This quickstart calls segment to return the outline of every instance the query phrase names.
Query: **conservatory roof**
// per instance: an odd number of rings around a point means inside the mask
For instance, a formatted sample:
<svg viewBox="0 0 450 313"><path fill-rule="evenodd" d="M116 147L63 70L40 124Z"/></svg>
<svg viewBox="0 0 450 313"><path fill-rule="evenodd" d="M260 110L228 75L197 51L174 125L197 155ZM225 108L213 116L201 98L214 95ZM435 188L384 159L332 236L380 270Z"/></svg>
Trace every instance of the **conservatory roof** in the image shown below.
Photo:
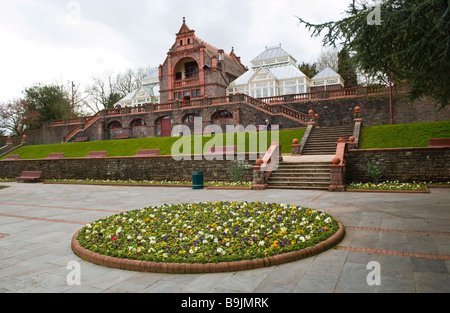
<svg viewBox="0 0 450 313"><path fill-rule="evenodd" d="M311 79L322 79L334 77L339 77L340 75L336 72L330 68L327 67L321 71Z"/></svg>
<svg viewBox="0 0 450 313"><path fill-rule="evenodd" d="M248 71L242 75L230 84L230 86L243 85L248 84L256 74L261 74L265 71L271 75L275 80L280 80L291 79L304 78L307 76L302 72L295 66L289 63L288 65L270 68L260 68Z"/></svg>
<svg viewBox="0 0 450 313"><path fill-rule="evenodd" d="M275 46L277 47L272 47L266 48L266 50L262 53L252 60L252 62L275 58L280 57L286 56L290 56L291 55L281 48L281 46Z"/></svg>

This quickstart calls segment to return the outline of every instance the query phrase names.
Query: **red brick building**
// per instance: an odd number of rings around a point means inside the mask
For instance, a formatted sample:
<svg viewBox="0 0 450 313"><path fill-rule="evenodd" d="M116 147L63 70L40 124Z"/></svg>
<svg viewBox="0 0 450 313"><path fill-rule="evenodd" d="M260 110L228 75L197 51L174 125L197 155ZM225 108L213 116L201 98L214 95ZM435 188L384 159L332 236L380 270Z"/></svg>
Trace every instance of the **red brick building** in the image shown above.
<svg viewBox="0 0 450 313"><path fill-rule="evenodd" d="M236 56L233 49L228 55L224 50L216 48L198 38L193 30L188 27L184 18L180 31L176 35L176 40L173 46L171 47L163 64L159 66L160 94L160 103L168 103L183 100L190 100L207 97L211 98L225 96L226 94L226 89L231 82L248 70L240 61L240 58Z"/></svg>

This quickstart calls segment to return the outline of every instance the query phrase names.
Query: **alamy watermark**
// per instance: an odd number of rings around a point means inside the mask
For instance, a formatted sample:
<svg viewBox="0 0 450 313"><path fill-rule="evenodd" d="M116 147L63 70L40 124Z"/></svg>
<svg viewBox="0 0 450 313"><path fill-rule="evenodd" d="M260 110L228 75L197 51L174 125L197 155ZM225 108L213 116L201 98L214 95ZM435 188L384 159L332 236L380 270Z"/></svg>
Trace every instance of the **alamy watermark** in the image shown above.
<svg viewBox="0 0 450 313"><path fill-rule="evenodd" d="M380 263L375 261L370 261L367 265L366 269L370 271L366 278L367 284L370 286L377 286L381 285L381 268Z"/></svg>
<svg viewBox="0 0 450 313"><path fill-rule="evenodd" d="M79 26L81 22L81 4L77 1L70 1L67 5L68 15L67 13L66 21L68 25L73 26Z"/></svg>
<svg viewBox="0 0 450 313"><path fill-rule="evenodd" d="M381 9L380 5L378 5L374 7L374 8L367 16L367 24L371 26L374 25L381 25L382 22L381 17Z"/></svg>
<svg viewBox="0 0 450 313"><path fill-rule="evenodd" d="M256 160L259 158L263 158L267 151L267 147L274 142L279 142L279 129L278 125L272 125L271 132L263 131L259 131L258 127L254 125L249 125L245 127L242 125L225 125L225 134L219 125L209 125L204 128L203 127L201 118L196 117L194 120L194 132L186 125L177 125L173 127L171 133L172 137L182 136L172 145L171 152L172 158L177 161L184 160L201 160L204 158L207 160L223 160L225 155L226 160L243 160L247 159L245 153L212 153L210 148L224 148L223 140L225 135L225 147L237 147L237 151L246 151L246 138L245 134L249 133L248 150L255 153L248 153L248 160ZM275 170L278 165L278 153L272 154L272 165L270 170ZM213 137L203 146L203 137ZM236 133L241 135L236 136L237 142L235 140ZM192 149L192 135L194 136ZM267 137L270 132L270 139Z"/></svg>
<svg viewBox="0 0 450 313"><path fill-rule="evenodd" d="M81 267L79 263L75 261L72 261L67 264L66 269L71 271L67 274L66 279L66 281L69 286L77 285L77 286L81 285Z"/></svg>

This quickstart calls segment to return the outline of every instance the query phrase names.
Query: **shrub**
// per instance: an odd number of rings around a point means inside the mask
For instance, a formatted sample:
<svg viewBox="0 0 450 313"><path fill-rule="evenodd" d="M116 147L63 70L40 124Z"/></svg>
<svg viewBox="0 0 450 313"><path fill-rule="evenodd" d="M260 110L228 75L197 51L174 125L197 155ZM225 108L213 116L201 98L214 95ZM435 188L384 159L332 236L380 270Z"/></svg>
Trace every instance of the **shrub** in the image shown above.
<svg viewBox="0 0 450 313"><path fill-rule="evenodd" d="M380 162L376 160L372 160L370 161L369 161L366 168L367 170L367 172L372 179L374 183L378 183L382 175L383 167L378 163Z"/></svg>

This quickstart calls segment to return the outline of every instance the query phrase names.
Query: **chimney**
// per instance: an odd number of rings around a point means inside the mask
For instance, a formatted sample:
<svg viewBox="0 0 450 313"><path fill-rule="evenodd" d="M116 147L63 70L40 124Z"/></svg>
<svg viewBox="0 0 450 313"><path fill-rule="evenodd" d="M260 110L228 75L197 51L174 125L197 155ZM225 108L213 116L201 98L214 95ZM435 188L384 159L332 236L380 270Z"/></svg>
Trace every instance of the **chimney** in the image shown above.
<svg viewBox="0 0 450 313"><path fill-rule="evenodd" d="M212 56L212 66L213 70L216 70L218 65L218 61L217 56L213 55L215 56Z"/></svg>

